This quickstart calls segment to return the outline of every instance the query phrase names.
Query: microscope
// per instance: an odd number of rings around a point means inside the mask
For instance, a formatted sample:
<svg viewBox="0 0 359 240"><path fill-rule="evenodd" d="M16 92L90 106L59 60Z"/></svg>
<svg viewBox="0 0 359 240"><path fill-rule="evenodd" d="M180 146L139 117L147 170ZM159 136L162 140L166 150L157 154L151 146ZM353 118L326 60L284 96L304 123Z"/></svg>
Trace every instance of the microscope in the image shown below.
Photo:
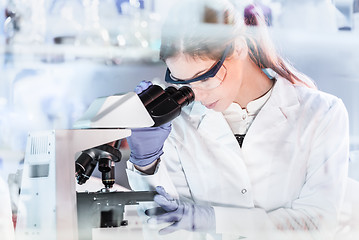
<svg viewBox="0 0 359 240"><path fill-rule="evenodd" d="M151 191L112 191L115 181L115 164L120 161L122 156L119 148L120 140L131 135L131 128L153 127L159 126L172 120L180 114L182 107L187 105L194 100L194 92L188 87L182 87L178 89L171 87L164 89L157 85L152 85L146 90L139 94L132 92L121 95L115 95L96 99L90 106L81 119L76 122L73 129L67 130L53 130L29 133L27 142L17 218L16 239L62 239L66 240L89 239L95 240L94 229L115 229L120 234L130 224L125 217L125 206L137 205L141 202L152 202L155 192ZM85 185L96 167L101 172L103 188L93 192L76 192L76 184ZM103 239L100 235L99 239Z"/></svg>

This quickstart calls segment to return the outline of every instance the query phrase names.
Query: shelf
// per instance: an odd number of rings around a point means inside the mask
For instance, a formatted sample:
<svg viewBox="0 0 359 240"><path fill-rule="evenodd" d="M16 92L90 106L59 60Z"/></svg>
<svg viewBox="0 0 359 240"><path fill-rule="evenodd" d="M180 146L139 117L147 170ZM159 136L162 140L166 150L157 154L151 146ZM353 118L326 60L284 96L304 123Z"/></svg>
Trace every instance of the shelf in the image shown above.
<svg viewBox="0 0 359 240"><path fill-rule="evenodd" d="M132 47L127 47L123 48L111 46L85 46L63 45L55 45L51 44L45 45L34 45L16 44L10 46L0 47L0 53L5 53L17 57L22 58L26 61L27 58L35 58L46 59L50 61L62 60L63 61L70 61L78 59L105 60L112 60L116 63L129 62L159 62L159 51L148 48Z"/></svg>

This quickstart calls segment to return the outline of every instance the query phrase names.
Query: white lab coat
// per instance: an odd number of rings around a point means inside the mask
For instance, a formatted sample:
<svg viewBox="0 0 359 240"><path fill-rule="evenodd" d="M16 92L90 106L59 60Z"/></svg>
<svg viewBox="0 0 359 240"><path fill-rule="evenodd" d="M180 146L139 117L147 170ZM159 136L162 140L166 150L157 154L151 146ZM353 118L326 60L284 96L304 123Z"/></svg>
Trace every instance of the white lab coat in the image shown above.
<svg viewBox="0 0 359 240"><path fill-rule="evenodd" d="M226 239L238 239L238 235L255 239L329 239L335 228L337 215L342 201L347 173L349 143L348 117L344 104L337 97L306 87L293 85L288 81L279 77L273 89L272 95L259 113L246 134L242 148L240 148L229 126L221 113L207 109L197 102L183 109L181 116L172 121L172 131L164 146L164 153L155 175L142 175L129 164L128 173L131 187L136 190L147 190L161 184L172 195L190 199L199 204L210 204L215 210L217 238ZM169 237L164 239L174 239Z"/></svg>

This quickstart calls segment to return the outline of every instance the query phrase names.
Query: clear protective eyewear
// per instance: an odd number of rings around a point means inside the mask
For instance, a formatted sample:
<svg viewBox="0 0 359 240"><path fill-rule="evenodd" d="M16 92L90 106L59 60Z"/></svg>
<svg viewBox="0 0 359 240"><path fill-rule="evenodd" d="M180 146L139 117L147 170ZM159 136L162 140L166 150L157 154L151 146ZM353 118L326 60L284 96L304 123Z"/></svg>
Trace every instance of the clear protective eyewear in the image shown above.
<svg viewBox="0 0 359 240"><path fill-rule="evenodd" d="M222 83L226 76L227 72L227 70L223 64L223 63L232 47L232 44L226 47L220 60L214 65L205 73L201 75L191 79L185 80L178 79L173 76L168 68L167 69L165 77L165 81L168 83L184 85L187 84L191 84L191 87L194 88L205 90L209 90L213 89L217 87Z"/></svg>

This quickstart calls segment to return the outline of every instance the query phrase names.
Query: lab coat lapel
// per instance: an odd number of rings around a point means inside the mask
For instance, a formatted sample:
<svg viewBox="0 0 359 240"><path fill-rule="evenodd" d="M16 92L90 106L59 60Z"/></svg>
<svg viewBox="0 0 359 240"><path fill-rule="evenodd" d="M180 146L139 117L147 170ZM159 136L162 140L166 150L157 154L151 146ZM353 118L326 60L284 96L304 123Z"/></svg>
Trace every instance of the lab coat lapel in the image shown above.
<svg viewBox="0 0 359 240"><path fill-rule="evenodd" d="M279 127L283 127L286 123L290 127L294 120L295 112L299 106L299 102L297 96L294 86L286 79L278 77L274 86L271 96L258 114L248 131L244 140L242 148L245 148L245 145L250 145L256 138L267 139L276 139L276 133ZM222 114L213 111L206 108L198 102L195 102L189 112L191 118L200 133L212 139L216 139L225 140L231 142L235 141L233 134L224 117L216 116ZM286 139L288 142L290 139Z"/></svg>
<svg viewBox="0 0 359 240"><path fill-rule="evenodd" d="M284 129L294 123L295 111L299 108L299 103L295 89L293 85L287 80L280 77L278 77L273 88L272 94L255 119L252 124L247 133L243 143L243 149L247 145L251 145L256 138L267 139L268 141L272 141L281 140L277 136L278 129ZM286 139L286 141L290 141L290 139Z"/></svg>
<svg viewBox="0 0 359 240"><path fill-rule="evenodd" d="M230 146L232 150L236 153L236 155L242 158L242 154L238 143L230 127L227 122L222 113L218 112L208 109L199 103L193 107L191 113L191 119L197 119L197 129L198 133L206 139L210 139L212 141L217 143L216 146Z"/></svg>
<svg viewBox="0 0 359 240"><path fill-rule="evenodd" d="M236 141L233 134L228 124L222 114L222 113L211 110L206 108L201 104L197 104L192 108L191 117L193 119L198 119L197 128L198 132L202 135L214 140L224 141L228 142L229 141L237 142Z"/></svg>
<svg viewBox="0 0 359 240"><path fill-rule="evenodd" d="M207 169L205 175L210 177L206 180L206 184L210 183L209 186L200 186L201 190L197 191L204 193L199 199L211 199L229 206L254 207L253 196L251 193L252 186L250 180L241 150L238 143L233 134L231 129L222 113L213 111L202 106L195 106L192 110L190 119L197 119L197 132L199 139L203 139L203 142L198 144L202 144L206 152L205 154L208 160L206 163L211 165L211 167L206 168L203 164L198 171L203 171L203 169ZM230 204L227 202L228 198L223 196L231 196L233 199ZM213 194L212 190L215 190L216 197L208 195L209 191ZM212 176L218 176L215 178Z"/></svg>

